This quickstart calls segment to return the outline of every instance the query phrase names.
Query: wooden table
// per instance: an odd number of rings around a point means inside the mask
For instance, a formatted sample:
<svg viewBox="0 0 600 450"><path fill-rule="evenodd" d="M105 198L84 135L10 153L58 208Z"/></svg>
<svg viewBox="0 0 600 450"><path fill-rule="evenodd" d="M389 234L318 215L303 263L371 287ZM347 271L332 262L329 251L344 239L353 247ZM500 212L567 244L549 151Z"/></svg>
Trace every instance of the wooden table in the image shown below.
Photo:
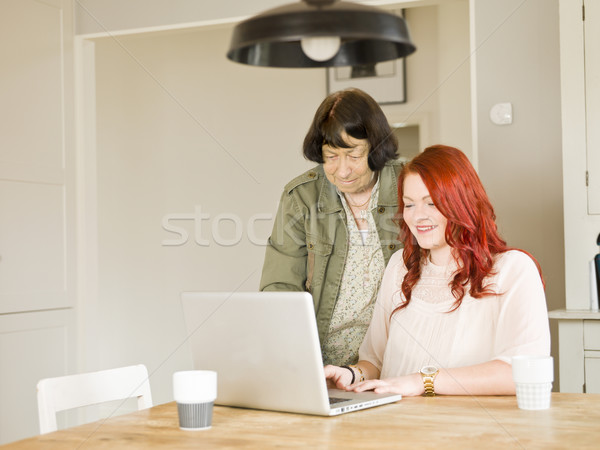
<svg viewBox="0 0 600 450"><path fill-rule="evenodd" d="M8 449L53 448L67 449L72 448L138 449L167 448L300 448L308 447L350 449L355 448L374 449L422 446L429 448L571 448L600 448L600 394L567 394L553 393L551 409L542 411L526 411L518 409L515 397L428 397L405 398L396 403L334 417L323 417L215 406L212 429L200 431L183 431L178 428L177 409L174 403L159 405L149 409L16 442L3 447Z"/></svg>

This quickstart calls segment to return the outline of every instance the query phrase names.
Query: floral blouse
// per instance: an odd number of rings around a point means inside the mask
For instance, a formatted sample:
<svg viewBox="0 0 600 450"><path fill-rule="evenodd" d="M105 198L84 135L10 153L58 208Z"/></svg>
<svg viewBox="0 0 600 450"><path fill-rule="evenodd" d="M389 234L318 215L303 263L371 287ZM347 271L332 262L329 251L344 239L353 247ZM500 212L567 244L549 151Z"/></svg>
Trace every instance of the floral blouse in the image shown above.
<svg viewBox="0 0 600 450"><path fill-rule="evenodd" d="M359 230L343 194L338 191L346 214L349 240L348 250L338 298L334 309L328 334L323 344L323 359L325 364L343 365L356 363L358 359L358 350L370 323L376 298L385 267L384 259L378 234L371 210L377 206L379 189L379 179L372 191L366 214L362 216L367 222L367 230Z"/></svg>

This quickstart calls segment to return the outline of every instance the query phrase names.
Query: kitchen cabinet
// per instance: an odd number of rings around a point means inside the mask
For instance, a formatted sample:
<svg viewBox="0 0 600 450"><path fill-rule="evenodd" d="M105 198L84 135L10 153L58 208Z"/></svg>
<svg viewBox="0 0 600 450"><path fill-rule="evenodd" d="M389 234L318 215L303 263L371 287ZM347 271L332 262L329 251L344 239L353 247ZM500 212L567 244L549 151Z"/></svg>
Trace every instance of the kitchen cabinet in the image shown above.
<svg viewBox="0 0 600 450"><path fill-rule="evenodd" d="M586 176L586 182L588 193L588 214L600 215L600 128L597 124L600 124L600 1L584 1L585 9L583 24L585 45L584 51L585 65L586 126L587 169Z"/></svg>
<svg viewBox="0 0 600 450"><path fill-rule="evenodd" d="M590 278L589 263L598 251L595 240L600 232L600 133L597 124L600 118L600 2L587 0L559 0L561 73L562 133L563 159L563 205L564 211L566 310L550 311L550 318L558 322L560 392L599 392L600 368L600 344L597 330L600 325L600 312L590 309Z"/></svg>
<svg viewBox="0 0 600 450"><path fill-rule="evenodd" d="M550 312L550 318L558 321L559 331L560 384L560 392L575 392L600 393L600 312L595 311L557 310Z"/></svg>
<svg viewBox="0 0 600 450"><path fill-rule="evenodd" d="M600 393L600 320L583 320L584 351L585 392L596 393Z"/></svg>
<svg viewBox="0 0 600 450"><path fill-rule="evenodd" d="M67 374L73 368L75 351L75 241L75 169L73 119L73 54L72 0L0 0L0 59L2 66L0 77L0 396L0 444L38 434L36 384L39 379Z"/></svg>

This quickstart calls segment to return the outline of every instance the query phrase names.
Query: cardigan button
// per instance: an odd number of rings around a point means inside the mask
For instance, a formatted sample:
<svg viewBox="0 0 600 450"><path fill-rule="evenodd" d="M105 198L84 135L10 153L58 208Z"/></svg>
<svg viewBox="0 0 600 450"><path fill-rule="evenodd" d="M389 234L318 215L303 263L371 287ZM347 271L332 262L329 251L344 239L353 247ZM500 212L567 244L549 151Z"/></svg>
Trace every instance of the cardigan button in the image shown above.
<svg viewBox="0 0 600 450"><path fill-rule="evenodd" d="M385 212L385 207L379 207L378 210L379 213L382 214Z"/></svg>
<svg viewBox="0 0 600 450"><path fill-rule="evenodd" d="M314 172L309 172L308 175L309 178L314 178L316 177L316 173Z"/></svg>
<svg viewBox="0 0 600 450"><path fill-rule="evenodd" d="M308 246L308 248L312 250L313 248L314 250L314 245L313 243L309 243Z"/></svg>
<svg viewBox="0 0 600 450"><path fill-rule="evenodd" d="M396 246L396 244L389 244L388 248L391 250L395 250Z"/></svg>

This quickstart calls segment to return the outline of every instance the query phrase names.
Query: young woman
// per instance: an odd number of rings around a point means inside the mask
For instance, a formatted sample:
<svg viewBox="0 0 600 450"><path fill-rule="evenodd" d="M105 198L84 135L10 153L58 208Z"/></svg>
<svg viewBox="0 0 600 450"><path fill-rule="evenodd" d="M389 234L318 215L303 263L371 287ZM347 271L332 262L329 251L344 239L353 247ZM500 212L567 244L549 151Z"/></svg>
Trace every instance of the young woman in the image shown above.
<svg viewBox="0 0 600 450"><path fill-rule="evenodd" d="M464 154L457 149L444 146L428 147L404 167L399 178L399 200L400 234L405 249L393 255L385 271L371 324L359 351L359 362L353 366L326 366L325 371L330 385L357 391L393 392L405 395L437 394L470 395L514 395L515 390L511 372L511 357L517 355L548 355L550 348L549 326L543 283L538 263L526 251L508 248L498 233L493 208L474 169Z"/></svg>

